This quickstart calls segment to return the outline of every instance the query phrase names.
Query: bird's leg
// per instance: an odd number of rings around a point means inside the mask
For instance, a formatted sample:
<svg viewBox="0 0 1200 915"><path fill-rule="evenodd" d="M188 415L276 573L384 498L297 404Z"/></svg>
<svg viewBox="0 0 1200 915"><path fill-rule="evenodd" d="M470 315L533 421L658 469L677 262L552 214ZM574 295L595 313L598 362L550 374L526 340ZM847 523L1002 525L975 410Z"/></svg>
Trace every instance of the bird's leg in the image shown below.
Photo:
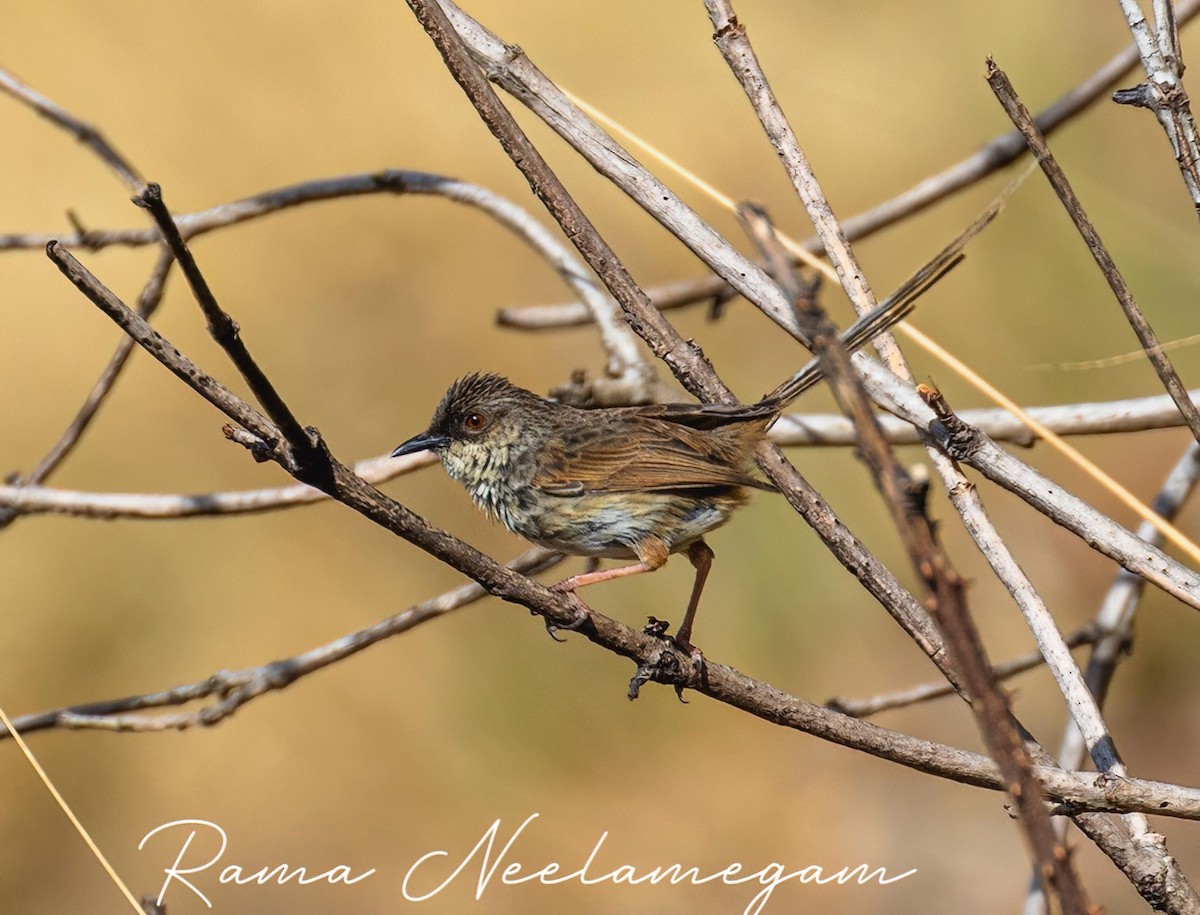
<svg viewBox="0 0 1200 915"><path fill-rule="evenodd" d="M651 568L641 561L635 564L607 570L599 570L595 569L569 577L551 586L550 590L566 595L576 614L576 619L566 626L560 627L547 622L547 628L553 638L562 642L553 633L560 628L575 630L588 619L589 608L575 592L580 587L615 578L651 571Z"/></svg>
<svg viewBox="0 0 1200 915"><path fill-rule="evenodd" d="M670 552L665 542L654 539L635 544L635 551L639 559L637 563L605 570L593 569L567 578L551 586L551 590L569 595L579 616L571 628L577 628L587 617L588 607L575 593L577 589L588 585L656 570L665 563Z"/></svg>
<svg viewBox="0 0 1200 915"><path fill-rule="evenodd" d="M683 620L676 632L675 641L679 649L692 656L694 663L698 666L702 665L703 659L699 649L691 643L692 628L699 600L715 554L703 539L697 539L688 548L687 555L696 571L692 592Z"/></svg>
<svg viewBox="0 0 1200 915"><path fill-rule="evenodd" d="M571 576L553 585L550 590L566 593L573 592L582 587L616 578L620 578L651 571L658 567L640 561L633 564L610 569L590 571Z"/></svg>

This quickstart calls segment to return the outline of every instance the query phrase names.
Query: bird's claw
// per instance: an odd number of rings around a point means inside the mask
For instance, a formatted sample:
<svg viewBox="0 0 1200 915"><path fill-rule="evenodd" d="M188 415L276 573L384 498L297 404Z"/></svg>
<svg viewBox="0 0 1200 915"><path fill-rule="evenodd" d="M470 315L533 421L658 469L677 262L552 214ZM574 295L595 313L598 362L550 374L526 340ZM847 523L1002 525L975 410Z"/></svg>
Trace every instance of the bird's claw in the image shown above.
<svg viewBox="0 0 1200 915"><path fill-rule="evenodd" d="M705 667L705 660L702 651L686 638L681 638L678 635L670 639L675 648L690 658L694 673L697 675L703 674Z"/></svg>
<svg viewBox="0 0 1200 915"><path fill-rule="evenodd" d="M590 609L577 595L571 587L565 585L565 581L551 586L550 590L564 595L575 612L575 617L570 623L563 625L558 624L549 619L545 621L547 632L551 638L558 642L566 641L555 634L561 630L576 631L589 619Z"/></svg>

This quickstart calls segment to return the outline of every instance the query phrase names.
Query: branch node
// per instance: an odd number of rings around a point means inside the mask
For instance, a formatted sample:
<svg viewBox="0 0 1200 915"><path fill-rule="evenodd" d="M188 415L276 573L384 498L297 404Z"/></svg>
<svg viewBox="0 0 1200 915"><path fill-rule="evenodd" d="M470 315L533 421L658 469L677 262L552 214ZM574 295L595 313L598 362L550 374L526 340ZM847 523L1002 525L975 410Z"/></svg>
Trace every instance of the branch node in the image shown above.
<svg viewBox="0 0 1200 915"><path fill-rule="evenodd" d="M1158 110L1157 95L1149 84L1143 83L1131 88L1116 90L1111 97L1116 104Z"/></svg>
<svg viewBox="0 0 1200 915"><path fill-rule="evenodd" d="M628 697L631 701L639 698L640 688L649 681L673 685L682 702L681 690L688 685L688 679L678 658L674 652L665 648L646 663L639 666L629 684Z"/></svg>
<svg viewBox="0 0 1200 915"><path fill-rule="evenodd" d="M982 437L978 430L961 420L953 411L938 388L931 384L917 384L917 392L936 415L936 420L929 426L928 431L934 443L944 451L948 456L957 461L966 461L982 444Z"/></svg>
<svg viewBox="0 0 1200 915"><path fill-rule="evenodd" d="M254 460L258 463L274 460L275 447L277 443L267 441L246 430L237 428L231 424L224 424L221 431L227 439L244 447L250 452Z"/></svg>

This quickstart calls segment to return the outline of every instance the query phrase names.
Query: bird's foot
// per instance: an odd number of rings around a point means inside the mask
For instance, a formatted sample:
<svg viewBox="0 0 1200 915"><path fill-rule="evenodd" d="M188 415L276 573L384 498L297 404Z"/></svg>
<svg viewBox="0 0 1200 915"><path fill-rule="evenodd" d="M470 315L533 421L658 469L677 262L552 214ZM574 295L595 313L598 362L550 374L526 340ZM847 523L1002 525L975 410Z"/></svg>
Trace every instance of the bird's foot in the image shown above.
<svg viewBox="0 0 1200 915"><path fill-rule="evenodd" d="M705 660L702 651L690 641L690 634L682 634L678 633L670 639L676 649L689 657L694 671L698 675L704 674Z"/></svg>
<svg viewBox="0 0 1200 915"><path fill-rule="evenodd" d="M556 641L562 642L566 640L557 637L556 633L561 630L576 631L589 619L590 609L575 592L574 586L568 579L551 586L550 590L564 595L575 614L575 618L569 623L561 625L547 619L545 624L548 634Z"/></svg>

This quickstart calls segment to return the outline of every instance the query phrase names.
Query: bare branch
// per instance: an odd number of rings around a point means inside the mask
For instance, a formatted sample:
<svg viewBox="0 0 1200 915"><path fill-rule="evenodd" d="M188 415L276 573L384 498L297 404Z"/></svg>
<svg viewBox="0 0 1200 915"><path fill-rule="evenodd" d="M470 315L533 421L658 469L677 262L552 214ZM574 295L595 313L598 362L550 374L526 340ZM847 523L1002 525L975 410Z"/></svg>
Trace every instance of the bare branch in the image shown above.
<svg viewBox="0 0 1200 915"><path fill-rule="evenodd" d="M210 335L225 351L289 446L291 455L306 482L312 482L307 477L327 474L324 456L318 444L302 426L250 353L241 337L240 327L218 303L199 267L187 246L163 200L160 186L151 182L143 192L134 198L135 203L149 211L186 278L196 300L205 316Z"/></svg>
<svg viewBox="0 0 1200 915"><path fill-rule="evenodd" d="M206 679L159 692L67 707L49 712L22 716L13 721L14 728L21 734L53 728L148 732L216 724L245 704L269 692L285 688L300 679L386 639L408 631L421 624L489 596L487 591L474 582L466 583L361 630L292 657L237 671L218 671ZM562 556L536 546L507 564L509 569L532 576L557 564ZM214 697L217 701L193 711L169 715L142 715L143 710L179 706ZM0 740L9 736L7 729L0 728Z"/></svg>
<svg viewBox="0 0 1200 915"><path fill-rule="evenodd" d="M1190 106L1190 100L1182 81L1184 66L1178 41L1177 24L1185 20L1181 11L1172 10L1171 2L1155 0L1156 27L1152 33L1137 0L1120 0L1120 5L1125 15L1139 52L1148 80L1131 89L1120 90L1113 95L1114 102L1152 109L1166 133L1194 208L1200 216L1200 140Z"/></svg>
<svg viewBox="0 0 1200 915"><path fill-rule="evenodd" d="M114 148L97 128L75 117L59 105L32 89L6 70L0 69L0 89L27 105L40 115L69 132L80 142L89 148L115 171L133 193L139 193L144 183L136 168Z"/></svg>
<svg viewBox="0 0 1200 915"><path fill-rule="evenodd" d="M1061 436L1091 435L1142 431L1180 426L1183 420L1170 397L1163 395L1125 400L1025 408L1037 421ZM856 437L851 423L843 417L825 414L785 414L771 430L774 441L783 446L842 446L855 444ZM969 409L958 412L961 419L995 440L1031 446L1038 440L1015 416L1003 409ZM889 415L880 415L879 421L886 439L894 444L919 444L922 440L920 432L910 423ZM1188 393L1190 397L1200 397L1199 389Z"/></svg>
<svg viewBox="0 0 1200 915"><path fill-rule="evenodd" d="M135 341L125 335L118 344L109 362L76 415L59 439L28 475L12 478L13 486L5 489L36 487L47 479L76 446L112 389L132 350ZM139 296L137 314L147 320L160 304L166 280L173 258L165 249L161 254L150 277ZM15 503L20 501L19 496L12 503L0 508L0 530L11 523L20 512L14 511Z"/></svg>
<svg viewBox="0 0 1200 915"><path fill-rule="evenodd" d="M850 716L858 718L867 718L883 712L903 708L952 695L955 691L944 682L931 682L906 689L882 694L865 699L857 699L835 696L826 701L827 706ZM1003 681L1046 664L1045 659L1039 650L993 665L993 676L998 681ZM1087 624L1066 637L1066 643L1071 648L1094 644L1099 637L1098 628L1095 624ZM1086 747L1080 743L1081 752L1086 752ZM1142 581L1134 576L1129 576L1136 581ZM1082 758L1073 765L1082 764Z"/></svg>
<svg viewBox="0 0 1200 915"><path fill-rule="evenodd" d="M1200 411L1191 400L1183 383L1161 346L1157 337L1134 298L1127 284L1073 190L1067 178L1005 73L989 58L987 63L989 84L1006 112L1025 138L1058 197L1083 238L1118 302L1152 366L1185 419L1195 439L1200 443Z"/></svg>
<svg viewBox="0 0 1200 915"><path fill-rule="evenodd" d="M951 411L943 399L935 397L936 423L929 424L929 432L950 457L975 469L991 481L1016 494L1057 524L1071 531L1095 549L1193 608L1200 609L1200 574L1182 565L1034 470L1018 461L977 430L970 427ZM937 394L932 388L918 386L930 393Z"/></svg>
<svg viewBox="0 0 1200 915"><path fill-rule="evenodd" d="M928 604L938 623L990 754L1004 775L1006 793L1019 814L1018 822L1025 835L1045 892L1060 903L1064 914L1085 915L1089 908L1081 883L1044 806L1041 787L1031 772L1033 766L1004 692L1000 689L966 602L964 584L935 537L933 526L925 512L926 486L918 491L881 434L867 395L832 324L811 295L805 295L793 277L788 258L762 214L743 206L738 213L748 226L782 292L795 303L797 319L821 360L840 406L854 422L860 442L857 453L864 459L901 535L914 568L925 584ZM726 0L704 0L717 30L717 42L753 104L764 128L779 153L833 259L844 288L861 312L875 300L828 204L757 63L744 31ZM895 367L908 372L894 342L876 340L879 350L893 354ZM1118 766L1118 760L1106 758L1106 769ZM1047 654L1048 662L1060 668L1056 655ZM1081 688L1087 693L1077 668L1073 668Z"/></svg>
<svg viewBox="0 0 1200 915"><path fill-rule="evenodd" d="M55 241L46 246L48 256L71 282L142 347L210 403L271 446L273 458L286 465L291 461L290 455L280 448L280 434L271 422L194 364L102 284L76 259Z"/></svg>

